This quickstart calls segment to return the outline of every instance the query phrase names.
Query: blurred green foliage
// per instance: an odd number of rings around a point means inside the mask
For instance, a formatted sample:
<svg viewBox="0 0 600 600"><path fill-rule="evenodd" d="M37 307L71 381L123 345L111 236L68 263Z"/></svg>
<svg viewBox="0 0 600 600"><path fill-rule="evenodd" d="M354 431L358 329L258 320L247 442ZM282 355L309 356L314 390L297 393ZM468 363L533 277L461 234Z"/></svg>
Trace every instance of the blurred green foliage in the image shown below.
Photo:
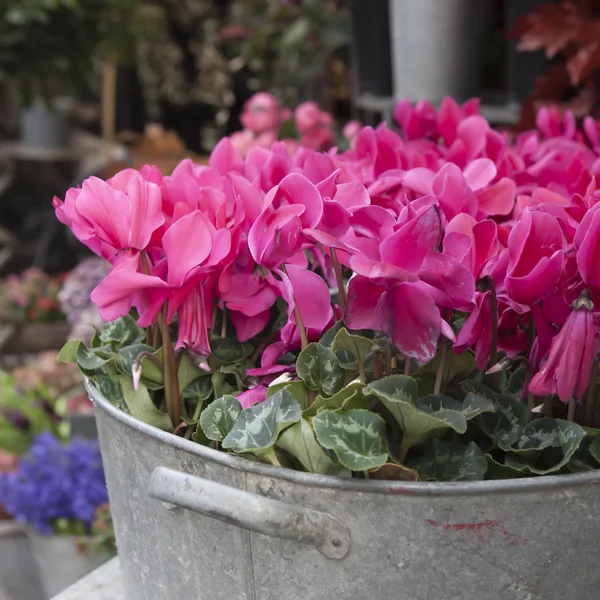
<svg viewBox="0 0 600 600"><path fill-rule="evenodd" d="M135 52L136 30L136 18L140 0L0 0L0 80L7 78L18 78L23 94L23 101L27 104L36 96L49 97L59 92L75 95L92 72L95 61L108 56L124 61L131 60Z"/></svg>

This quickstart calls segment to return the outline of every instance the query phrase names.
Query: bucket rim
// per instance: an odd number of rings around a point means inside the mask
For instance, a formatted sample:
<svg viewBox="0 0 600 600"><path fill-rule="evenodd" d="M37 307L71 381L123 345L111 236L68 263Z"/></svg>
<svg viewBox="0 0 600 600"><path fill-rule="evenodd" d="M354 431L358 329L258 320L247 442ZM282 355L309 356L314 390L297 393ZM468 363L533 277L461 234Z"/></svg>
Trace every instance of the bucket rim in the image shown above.
<svg viewBox="0 0 600 600"><path fill-rule="evenodd" d="M116 407L105 398L91 381L86 378L84 384L89 396L95 407L126 426L152 438L176 448L229 468L316 488L328 488L343 491L384 494L404 494L412 496L449 496L482 495L504 493L527 493L600 484L600 469L574 474L551 475L500 480L492 480L465 482L411 482L346 478L302 472L248 460L242 457L216 450L161 430L137 419Z"/></svg>

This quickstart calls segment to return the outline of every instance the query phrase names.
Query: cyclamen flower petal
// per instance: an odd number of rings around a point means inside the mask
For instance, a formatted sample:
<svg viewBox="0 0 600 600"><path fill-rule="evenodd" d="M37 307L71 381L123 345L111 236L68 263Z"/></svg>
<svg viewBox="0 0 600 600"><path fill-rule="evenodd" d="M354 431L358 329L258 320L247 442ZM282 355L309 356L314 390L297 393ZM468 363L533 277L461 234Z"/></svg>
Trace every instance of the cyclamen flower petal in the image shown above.
<svg viewBox="0 0 600 600"><path fill-rule="evenodd" d="M253 405L263 403L266 399L267 387L263 385L258 385L243 392L237 396L237 400L238 399L243 409L251 408Z"/></svg>
<svg viewBox="0 0 600 600"><path fill-rule="evenodd" d="M430 362L435 356L442 323L440 312L433 299L418 283L403 282L392 285L381 297L377 307L377 315L381 328L392 340L397 349L406 356L414 358L420 362L425 363ZM397 315L402 315L401 320Z"/></svg>
<svg viewBox="0 0 600 600"><path fill-rule="evenodd" d="M586 213L577 230L574 241L577 252L577 262L583 281L589 285L600 287L600 204L596 204Z"/></svg>
<svg viewBox="0 0 600 600"><path fill-rule="evenodd" d="M565 239L559 224L555 217L539 211L534 211L527 209L520 216L519 220L511 232L508 240L509 262L506 280L506 289L513 300L523 304L532 304L551 294L555 290L563 271L565 257L564 252Z"/></svg>
<svg viewBox="0 0 600 600"><path fill-rule="evenodd" d="M542 396L557 394L562 402L568 403L572 397L581 399L587 388L590 379L595 353L594 344L595 330L593 312L586 305L572 311L559 333L553 339L547 361L542 364L539 372L535 374L530 384L529 388L532 393Z"/></svg>

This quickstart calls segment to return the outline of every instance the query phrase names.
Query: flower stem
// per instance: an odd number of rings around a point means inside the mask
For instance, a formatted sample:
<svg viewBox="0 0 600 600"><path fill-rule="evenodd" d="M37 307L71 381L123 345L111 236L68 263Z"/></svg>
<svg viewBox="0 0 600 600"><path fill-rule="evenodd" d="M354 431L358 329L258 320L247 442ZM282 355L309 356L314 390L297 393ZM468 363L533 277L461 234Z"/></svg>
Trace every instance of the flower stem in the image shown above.
<svg viewBox="0 0 600 600"><path fill-rule="evenodd" d="M381 379L383 371L383 358L381 352L376 352L374 358L374 378L377 382L377 380Z"/></svg>
<svg viewBox="0 0 600 600"><path fill-rule="evenodd" d="M589 385L586 393L585 400L586 420L586 424L590 427L594 427L595 407L596 376L598 367L598 361L597 358L594 362L592 369L592 373Z"/></svg>
<svg viewBox="0 0 600 600"><path fill-rule="evenodd" d="M576 401L576 399L572 396L568 403L567 420L571 422L573 422L575 417Z"/></svg>
<svg viewBox="0 0 600 600"><path fill-rule="evenodd" d="M446 356L447 346L445 339L442 339L441 345L440 356L440 361L439 363L434 386L433 394L436 395L441 393L446 360Z"/></svg>
<svg viewBox="0 0 600 600"><path fill-rule="evenodd" d="M496 292L494 283L491 277L487 277L490 293L490 306L492 326L491 355L492 364L496 364L498 361L497 340L498 336L498 310Z"/></svg>
<svg viewBox="0 0 600 600"><path fill-rule="evenodd" d="M332 247L330 251L333 268L335 273L338 291L338 296L340 308L341 316L343 320L345 315L346 301L346 294L342 274L341 268L337 256L336 249Z"/></svg>
<svg viewBox="0 0 600 600"><path fill-rule="evenodd" d="M227 337L227 309L224 305L222 312L221 334L221 338L223 338L223 339Z"/></svg>
<svg viewBox="0 0 600 600"><path fill-rule="evenodd" d="M404 371L404 375L408 376L411 374L412 368L412 358L410 357L405 357Z"/></svg>
<svg viewBox="0 0 600 600"><path fill-rule="evenodd" d="M293 312L299 332L300 337L301 341L301 350L305 349L309 344L306 331L301 314L294 296L294 310ZM287 277L287 271L284 264L280 267Z"/></svg>
<svg viewBox="0 0 600 600"><path fill-rule="evenodd" d="M386 376L390 376L392 373L392 351L391 346L392 345L388 344L385 347L385 367L384 371Z"/></svg>
<svg viewBox="0 0 600 600"><path fill-rule="evenodd" d="M149 275L150 273L149 263L147 255L145 251L140 251L140 259L142 270L145 275ZM154 332L154 325L146 328L145 332L146 334L146 344L153 347L153 342L155 337Z"/></svg>
<svg viewBox="0 0 600 600"><path fill-rule="evenodd" d="M167 411L172 421L174 427L178 426L181 420L181 403L179 389L179 384L177 374L177 366L172 342L166 319L167 311L166 303L159 317L159 324L162 337L163 349L164 378L165 382L165 395L167 407Z"/></svg>
<svg viewBox="0 0 600 600"><path fill-rule="evenodd" d="M545 396L543 400L543 406L542 410L544 417L551 418L553 417L553 413L552 398L551 396Z"/></svg>

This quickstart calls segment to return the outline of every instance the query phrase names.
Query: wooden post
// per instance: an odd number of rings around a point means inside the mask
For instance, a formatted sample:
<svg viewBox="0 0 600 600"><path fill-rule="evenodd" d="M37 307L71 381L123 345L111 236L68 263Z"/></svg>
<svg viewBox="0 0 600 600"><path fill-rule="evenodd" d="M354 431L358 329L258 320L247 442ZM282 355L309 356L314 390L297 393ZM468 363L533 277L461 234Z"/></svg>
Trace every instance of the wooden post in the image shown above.
<svg viewBox="0 0 600 600"><path fill-rule="evenodd" d="M117 65L115 60L106 60L103 65L102 104L102 135L105 140L113 140L116 132L116 98L117 76Z"/></svg>

